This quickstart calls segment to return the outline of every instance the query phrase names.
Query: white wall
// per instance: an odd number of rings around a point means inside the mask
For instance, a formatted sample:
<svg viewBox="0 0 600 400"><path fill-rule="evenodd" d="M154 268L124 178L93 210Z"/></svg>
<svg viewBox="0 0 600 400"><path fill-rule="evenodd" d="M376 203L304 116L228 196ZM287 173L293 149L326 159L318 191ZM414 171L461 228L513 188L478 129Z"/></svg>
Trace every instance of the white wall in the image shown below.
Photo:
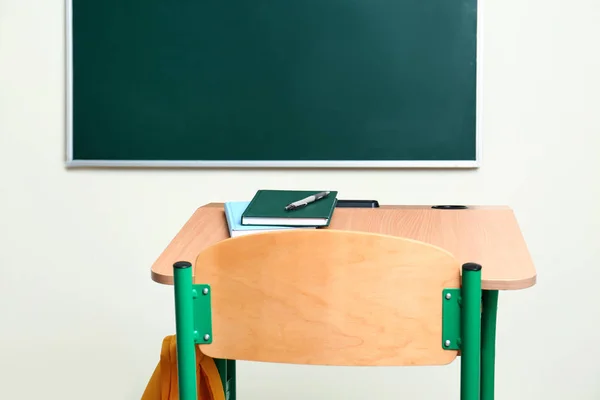
<svg viewBox="0 0 600 400"><path fill-rule="evenodd" d="M281 171L123 170L65 170L64 165L64 0L0 0L0 383L1 398L138 399L159 357L161 338L173 332L172 288L151 282L149 273L151 264L195 208L207 202L249 198L260 187L297 188L332 187L344 198L378 198L382 203L429 204L443 203L508 204L515 210L538 270L538 285L530 290L500 294L497 370L497 399L600 399L600 314L599 307L600 150L600 3L596 0L489 0L485 3L483 92L483 166L477 171L289 171L285 177ZM395 399L399 398L444 399L458 398L458 362L447 368L348 369L246 364L239 365L239 389L245 399Z"/></svg>

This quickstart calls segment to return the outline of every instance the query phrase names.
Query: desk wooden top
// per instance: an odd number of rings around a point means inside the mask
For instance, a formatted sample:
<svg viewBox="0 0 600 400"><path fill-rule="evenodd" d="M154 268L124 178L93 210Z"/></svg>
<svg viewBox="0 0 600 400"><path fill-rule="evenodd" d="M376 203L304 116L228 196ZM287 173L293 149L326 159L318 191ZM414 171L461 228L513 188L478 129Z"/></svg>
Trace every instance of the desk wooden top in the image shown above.
<svg viewBox="0 0 600 400"><path fill-rule="evenodd" d="M536 272L525 242L513 212L510 208L502 206L471 206L463 210L453 210L433 209L429 206L382 206L376 209L346 208L335 209L329 228L334 229L371 232L411 238L436 245L450 251L461 263L474 262L482 265L482 288L493 290L512 290L528 288L536 284ZM152 280L165 284L173 284L173 263L177 261L188 261L193 264L201 250L230 237L222 203L211 203L197 209L152 266Z"/></svg>

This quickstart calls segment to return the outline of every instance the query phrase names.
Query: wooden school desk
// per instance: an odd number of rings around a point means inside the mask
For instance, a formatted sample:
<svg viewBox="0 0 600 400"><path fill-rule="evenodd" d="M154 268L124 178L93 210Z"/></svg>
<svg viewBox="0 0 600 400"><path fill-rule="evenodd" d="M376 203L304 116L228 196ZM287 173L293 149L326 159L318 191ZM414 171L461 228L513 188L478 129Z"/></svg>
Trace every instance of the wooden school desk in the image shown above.
<svg viewBox="0 0 600 400"><path fill-rule="evenodd" d="M536 282L536 271L512 209L502 206L471 206L467 209L457 210L433 209L429 206L382 206L378 208L336 208L329 228L335 229L372 232L404 237L422 241L444 248L453 254L461 263L474 262L482 265L482 289L487 290L510 290L523 289L533 286ZM152 266L151 275L154 281L164 284L173 284L173 263L182 260L194 261L202 249L230 237L222 203L211 203L197 209Z"/></svg>
<svg viewBox="0 0 600 400"><path fill-rule="evenodd" d="M435 209L430 206L382 206L378 208L335 208L329 229L370 232L409 238L432 244L445 249L454 255L460 263L476 263L481 265L482 310L481 319L481 385L482 399L493 400L495 349L496 315L499 290L522 290L536 284L536 271L512 209L504 206L470 206L466 209ZM197 209L154 263L151 272L152 280L164 284L173 284L173 263L187 259L193 263L200 252L210 246L230 237L222 203L211 203Z"/></svg>

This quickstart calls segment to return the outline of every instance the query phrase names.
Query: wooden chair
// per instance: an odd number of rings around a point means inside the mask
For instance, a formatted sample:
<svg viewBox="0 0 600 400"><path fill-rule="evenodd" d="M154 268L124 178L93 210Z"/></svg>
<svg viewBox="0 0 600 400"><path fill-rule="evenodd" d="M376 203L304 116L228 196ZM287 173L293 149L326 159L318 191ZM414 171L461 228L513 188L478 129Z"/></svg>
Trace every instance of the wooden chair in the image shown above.
<svg viewBox="0 0 600 400"><path fill-rule="evenodd" d="M195 345L200 345L203 353L216 359L225 390L230 400L235 400L235 360L244 360L281 363L347 366L397 366L442 365L452 362L461 351L461 400L480 399L481 303L481 266L469 262L461 267L453 255L442 249L419 241L372 233L312 229L261 233L224 240L202 251L197 257L193 273L190 261L181 261L174 264L174 280L180 400L196 400Z"/></svg>

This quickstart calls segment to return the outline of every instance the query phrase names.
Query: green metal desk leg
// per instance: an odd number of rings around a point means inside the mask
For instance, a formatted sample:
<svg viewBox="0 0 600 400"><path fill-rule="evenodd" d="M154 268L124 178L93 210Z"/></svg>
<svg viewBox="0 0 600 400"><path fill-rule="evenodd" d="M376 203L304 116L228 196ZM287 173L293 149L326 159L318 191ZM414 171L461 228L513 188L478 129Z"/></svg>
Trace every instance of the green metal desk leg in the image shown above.
<svg viewBox="0 0 600 400"><path fill-rule="evenodd" d="M196 365L194 331L193 294L192 272L191 263L182 261L174 263L174 281L175 303L176 331L177 362L178 368L178 380L180 400L197 400L196 385Z"/></svg>
<svg viewBox="0 0 600 400"><path fill-rule="evenodd" d="M483 307L482 316L482 333L481 356L481 400L494 400L495 374L495 352L496 330L497 307L499 291L495 290L484 290L482 294Z"/></svg>
<svg viewBox="0 0 600 400"><path fill-rule="evenodd" d="M228 387L227 386L228 378L229 374L228 367L228 360L226 359L221 359L215 358L214 361L220 376L221 381L223 389L225 396L227 396Z"/></svg>
<svg viewBox="0 0 600 400"><path fill-rule="evenodd" d="M236 389L235 385L236 383L235 376L236 372L235 367L235 360L223 359L214 359L215 363L220 375L223 388L226 398L226 400L235 400L236 396Z"/></svg>
<svg viewBox="0 0 600 400"><path fill-rule="evenodd" d="M227 368L229 375L229 400L236 400L236 360L227 360L228 366L227 364Z"/></svg>
<svg viewBox="0 0 600 400"><path fill-rule="evenodd" d="M480 357L481 341L481 266L474 263L467 263L462 266L462 283L461 287L462 313L461 376L461 400L479 400L480 390L480 373L481 361Z"/></svg>

